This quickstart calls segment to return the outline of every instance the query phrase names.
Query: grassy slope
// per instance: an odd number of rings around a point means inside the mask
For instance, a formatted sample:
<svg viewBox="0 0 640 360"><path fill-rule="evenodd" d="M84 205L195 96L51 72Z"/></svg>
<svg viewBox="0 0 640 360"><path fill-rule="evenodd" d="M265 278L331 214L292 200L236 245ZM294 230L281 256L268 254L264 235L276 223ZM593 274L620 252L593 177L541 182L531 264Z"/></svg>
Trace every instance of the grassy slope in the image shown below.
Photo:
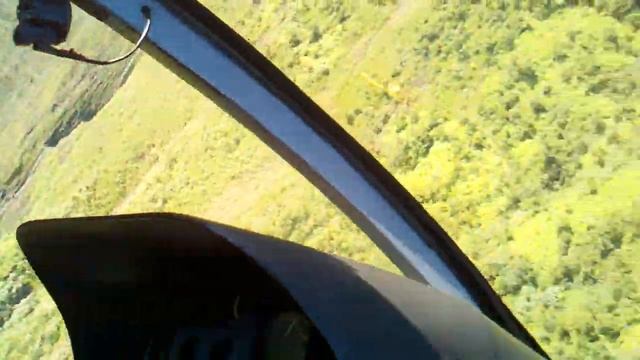
<svg viewBox="0 0 640 360"><path fill-rule="evenodd" d="M0 338L0 358L10 358L21 355L31 359L49 355L62 358L69 356L68 342L61 322L55 311L55 307L25 264L13 239L16 221L32 211L30 203L24 200L19 191L30 186L28 180L32 170L37 168L38 160L47 158L45 143L71 130L75 123L89 120L109 99L126 78L131 61L107 68L100 68L38 54L28 48L16 48L13 44L11 35L15 24L15 10L18 0L12 0L0 3L0 79L0 173L0 221L4 226L0 227ZM69 39L70 44L88 55L103 58L113 57L129 47L129 43L92 18L76 12L73 25L74 30ZM26 315L30 320L24 322Z"/></svg>
<svg viewBox="0 0 640 360"><path fill-rule="evenodd" d="M101 68L76 62L57 59L50 56L34 52L29 48L16 48L12 41L12 32L16 22L15 17L16 0L0 3L0 61L3 65L0 69L0 168L0 191L6 195L0 197L0 208L4 197L9 197L21 187L43 148L42 144L48 140L56 129L65 125L88 120L98 111L117 89L124 80L128 62L105 68ZM76 12L73 23L73 29L86 31L73 31L68 40L69 44L87 55L99 58L110 58L120 53L129 46L127 42L89 16ZM111 45L103 46L106 42Z"/></svg>
<svg viewBox="0 0 640 360"><path fill-rule="evenodd" d="M269 3L256 10L248 4L208 2L214 10L243 33L333 115L392 171L449 231L553 356L575 358L633 355L640 330L638 263L633 260L639 246L640 183L639 146L633 139L640 135L638 69L634 62L640 54L640 39L632 27L585 8L559 11L546 19L524 11L501 12L483 9L435 11L409 2L379 7L363 3L356 6L333 5L315 9ZM15 285L7 294L16 294L21 284L32 283L33 291L14 308L0 332L0 358L68 356L67 342L54 307L25 265L10 234L19 222L35 218L162 210L188 213L282 237L394 271L382 254L317 191L246 130L150 59L143 58L126 84L97 116L47 153L20 197L14 201L0 223L6 239L0 241L0 277Z"/></svg>

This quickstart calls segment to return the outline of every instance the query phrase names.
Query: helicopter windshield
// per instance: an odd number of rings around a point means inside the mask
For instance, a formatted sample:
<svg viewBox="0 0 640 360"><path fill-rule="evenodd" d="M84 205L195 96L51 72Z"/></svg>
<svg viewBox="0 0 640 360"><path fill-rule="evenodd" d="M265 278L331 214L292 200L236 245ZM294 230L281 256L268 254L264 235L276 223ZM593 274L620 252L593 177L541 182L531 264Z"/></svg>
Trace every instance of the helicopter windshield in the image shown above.
<svg viewBox="0 0 640 360"><path fill-rule="evenodd" d="M366 148L409 190L462 248L510 308L553 358L630 357L638 354L640 269L634 255L640 248L640 170L639 147L640 45L638 7L603 2L599 7L528 4L441 6L405 1L318 2L250 1L228 2L200 1L258 48ZM397 272L393 265L358 228L307 181L252 134L177 77L144 54L105 70L49 58L9 46L15 3L0 4L3 56L0 140L3 151L0 226L0 358L12 358L15 351L30 355L69 354L63 327L52 304L22 260L12 238L16 224L34 218L159 211L187 213L293 241ZM78 10L70 41L104 56L118 54L129 45Z"/></svg>
<svg viewBox="0 0 640 360"><path fill-rule="evenodd" d="M598 7L518 5L442 7L407 1L328 3L323 7L276 4L210 4L210 8L254 44L347 129L422 203L480 269L500 295L553 357L570 358L638 355L638 268L636 260L640 206L640 181L638 104L639 62L638 8L631 5L613 9L607 2Z"/></svg>
<svg viewBox="0 0 640 360"><path fill-rule="evenodd" d="M216 4L203 2L265 54L371 152L413 194L474 262L499 294L553 358L639 356L638 265L640 206L639 110L640 60L639 9L630 2L618 8L606 1L596 7L534 4L473 5L452 7L406 1L365 1L319 6L265 2ZM352 249L339 249L339 253L352 253Z"/></svg>

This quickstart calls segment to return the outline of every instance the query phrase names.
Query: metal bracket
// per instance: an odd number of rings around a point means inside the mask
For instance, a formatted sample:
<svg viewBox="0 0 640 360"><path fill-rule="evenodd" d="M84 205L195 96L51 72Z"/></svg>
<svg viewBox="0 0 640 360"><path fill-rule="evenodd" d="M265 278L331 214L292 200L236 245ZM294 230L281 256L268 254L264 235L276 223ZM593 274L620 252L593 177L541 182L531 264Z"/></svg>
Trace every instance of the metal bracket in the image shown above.
<svg viewBox="0 0 640 360"><path fill-rule="evenodd" d="M146 20L144 28L139 38L132 49L121 56L108 60L100 60L89 58L72 49L63 49L53 46L65 41L69 31L71 20L71 9L70 2L58 0L50 1L21 0L18 6L17 12L19 23L14 32L14 44L19 45L31 45L34 50L51 55L96 65L111 65L122 61L130 57L139 49L149 33L151 25L151 9L146 6L141 6L141 11Z"/></svg>
<svg viewBox="0 0 640 360"><path fill-rule="evenodd" d="M28 46L37 44L46 45L55 45L64 42L66 39L70 28L72 16L71 3L67 0L20 0L17 9L17 16L19 23L14 31L13 38L15 44L21 46Z"/></svg>

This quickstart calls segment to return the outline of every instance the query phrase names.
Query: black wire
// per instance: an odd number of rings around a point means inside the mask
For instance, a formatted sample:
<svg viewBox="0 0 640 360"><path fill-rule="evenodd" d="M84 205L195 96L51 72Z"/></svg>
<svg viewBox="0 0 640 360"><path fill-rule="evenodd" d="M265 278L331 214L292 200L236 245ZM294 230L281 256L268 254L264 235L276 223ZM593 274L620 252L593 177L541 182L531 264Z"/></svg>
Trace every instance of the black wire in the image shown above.
<svg viewBox="0 0 640 360"><path fill-rule="evenodd" d="M141 10L146 20L145 25L140 37L133 48L130 51L123 55L109 60L99 60L88 58L72 49L60 49L50 45L42 45L34 44L34 50L55 56L74 60L95 65L111 65L122 61L132 56L141 46L148 34L151 26L151 17L150 10L147 6L143 6Z"/></svg>

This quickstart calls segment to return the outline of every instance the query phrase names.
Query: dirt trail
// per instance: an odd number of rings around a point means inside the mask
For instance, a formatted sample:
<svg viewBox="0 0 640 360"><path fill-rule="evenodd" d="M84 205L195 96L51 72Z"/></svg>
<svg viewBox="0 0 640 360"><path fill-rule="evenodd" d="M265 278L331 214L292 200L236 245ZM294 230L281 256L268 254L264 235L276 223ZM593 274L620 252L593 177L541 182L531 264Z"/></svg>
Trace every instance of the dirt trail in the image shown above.
<svg viewBox="0 0 640 360"><path fill-rule="evenodd" d="M265 194L274 189L274 183L281 182L290 171L288 167L283 165L280 161L273 161L250 172L243 174L241 178L230 183L222 193L211 201L209 208L202 215L206 218L218 222L232 224ZM233 203L233 207L228 205Z"/></svg>
<svg viewBox="0 0 640 360"><path fill-rule="evenodd" d="M180 145L184 140L184 136L182 134L188 133L191 128L198 125L198 119L193 118L189 121L179 132L175 134L167 144L156 152L159 154L158 159L142 177L134 189L128 193L112 211L113 214L120 214L127 213L127 210L133 201L138 198L147 190L153 179L164 171L168 162L177 152L170 150L180 146Z"/></svg>
<svg viewBox="0 0 640 360"><path fill-rule="evenodd" d="M388 29L392 28L401 22L403 18L411 13L414 7L418 6L419 2L402 0L398 2L397 7L389 16L379 29L372 33L371 36L362 38L353 46L353 50L351 52L351 57L354 61L353 70L357 69L366 57L372 43L375 43L378 38L384 31L388 31Z"/></svg>

